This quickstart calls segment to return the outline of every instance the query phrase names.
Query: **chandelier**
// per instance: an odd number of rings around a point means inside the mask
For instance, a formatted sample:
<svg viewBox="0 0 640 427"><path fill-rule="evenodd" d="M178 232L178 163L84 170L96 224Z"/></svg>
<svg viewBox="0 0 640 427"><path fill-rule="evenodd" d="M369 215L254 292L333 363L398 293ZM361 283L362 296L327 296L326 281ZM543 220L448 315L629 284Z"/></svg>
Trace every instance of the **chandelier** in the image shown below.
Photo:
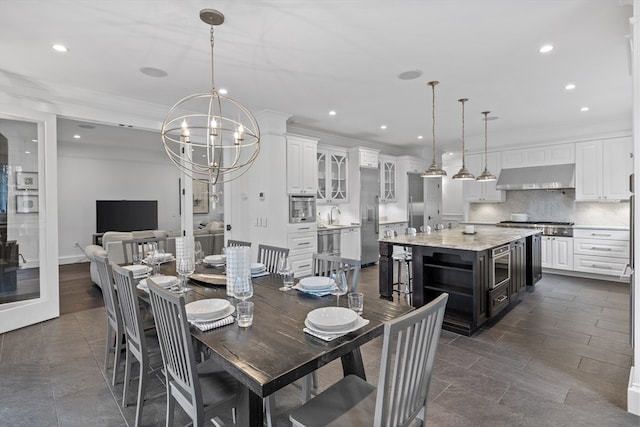
<svg viewBox="0 0 640 427"><path fill-rule="evenodd" d="M162 125L161 134L164 149L175 166L192 179L210 184L223 183L236 179L242 175L250 168L257 157L260 149L260 131L257 121L248 108L237 101L220 94L216 89L214 81L214 26L221 25L224 21L224 15L215 9L202 9L200 13L200 19L210 26L211 82L211 92L190 95L178 101L169 111Z"/></svg>
<svg viewBox="0 0 640 427"><path fill-rule="evenodd" d="M423 177L434 178L447 176L446 171L438 167L436 163L436 154L435 131L435 86L440 83L437 81L431 81L427 83L432 89L432 163L427 170L426 170L420 175Z"/></svg>
<svg viewBox="0 0 640 427"><path fill-rule="evenodd" d="M496 176L491 174L488 169L487 158L487 123L488 119L487 117L490 112L488 111L480 113L484 115L484 119L485 123L484 128L484 165L485 163L484 171L475 179L478 181L496 181Z"/></svg>
<svg viewBox="0 0 640 427"><path fill-rule="evenodd" d="M462 164L461 168L458 173L453 176L452 179L457 180L471 180L475 179L474 175L469 172L466 167L465 162L465 145L464 122L464 103L469 100L466 98L457 99L459 103L460 101L462 108Z"/></svg>

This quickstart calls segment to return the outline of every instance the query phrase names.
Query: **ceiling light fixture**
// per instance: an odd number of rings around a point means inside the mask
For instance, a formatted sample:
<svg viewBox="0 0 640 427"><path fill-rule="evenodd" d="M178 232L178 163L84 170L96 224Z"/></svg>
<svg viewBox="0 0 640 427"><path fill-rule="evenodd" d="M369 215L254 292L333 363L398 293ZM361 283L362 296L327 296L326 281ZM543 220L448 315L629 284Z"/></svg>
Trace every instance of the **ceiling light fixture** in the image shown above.
<svg viewBox="0 0 640 427"><path fill-rule="evenodd" d="M260 131L257 121L249 109L239 102L223 95L216 90L214 80L214 26L221 25L224 21L224 15L215 9L202 9L200 13L200 19L210 26L211 92L190 95L178 101L169 111L162 125L161 134L163 144L167 154L176 167L189 177L202 182L213 184L231 181L240 177L252 166L260 151Z"/></svg>
<svg viewBox="0 0 640 427"><path fill-rule="evenodd" d="M554 48L553 45L547 44L548 45L544 45L539 48L539 52L542 53L547 53L551 52Z"/></svg>
<svg viewBox="0 0 640 427"><path fill-rule="evenodd" d="M427 170L426 170L420 175L423 177L434 178L443 177L447 175L445 170L437 166L436 161L436 153L435 130L435 86L440 83L437 81L431 81L427 83L432 89L432 155L432 163Z"/></svg>
<svg viewBox="0 0 640 427"><path fill-rule="evenodd" d="M228 94L228 90L224 88L221 88L219 91L220 94L224 95Z"/></svg>
<svg viewBox="0 0 640 427"><path fill-rule="evenodd" d="M485 111L480 114L484 115L484 163L485 164L484 171L475 179L478 181L488 182L489 181L495 181L497 180L496 176L490 173L488 169L487 152L487 123L489 120L488 115L491 111Z"/></svg>
<svg viewBox="0 0 640 427"><path fill-rule="evenodd" d="M55 51L64 53L67 52L68 52L68 48L65 46L61 44L54 44L52 47Z"/></svg>
<svg viewBox="0 0 640 427"><path fill-rule="evenodd" d="M581 107L580 110L581 112L585 112L590 110L590 108L585 106L583 107Z"/></svg>
<svg viewBox="0 0 640 427"><path fill-rule="evenodd" d="M418 135L417 139L420 140L424 139L423 138L423 135Z"/></svg>
<svg viewBox="0 0 640 427"><path fill-rule="evenodd" d="M471 180L475 179L474 175L469 172L466 167L465 162L465 145L464 122L465 117L464 112L464 104L469 100L466 98L462 98L457 101L461 103L462 119L462 165L458 173L453 176L452 179L457 180Z"/></svg>
<svg viewBox="0 0 640 427"><path fill-rule="evenodd" d="M329 115L331 116L335 116L337 114L336 111L332 110L330 112L329 110Z"/></svg>
<svg viewBox="0 0 640 427"><path fill-rule="evenodd" d="M574 83L570 83L565 86L566 91L567 90L572 90L576 88L576 85Z"/></svg>
<svg viewBox="0 0 640 427"><path fill-rule="evenodd" d="M80 139L81 137L80 135L76 134L72 136L74 137L72 138L76 139Z"/></svg>

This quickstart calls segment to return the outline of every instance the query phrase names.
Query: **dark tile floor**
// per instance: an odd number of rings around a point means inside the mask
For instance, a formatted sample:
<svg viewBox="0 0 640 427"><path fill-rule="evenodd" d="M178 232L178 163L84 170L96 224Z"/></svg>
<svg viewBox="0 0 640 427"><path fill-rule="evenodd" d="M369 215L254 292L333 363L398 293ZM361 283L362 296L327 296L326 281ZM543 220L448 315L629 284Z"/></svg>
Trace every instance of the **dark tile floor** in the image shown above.
<svg viewBox="0 0 640 427"><path fill-rule="evenodd" d="M631 351L628 344L628 285L545 274L543 280L500 320L471 337L442 332L429 400L428 426L639 426L640 418L626 412L626 389L631 359ZM74 293L82 296L89 308L63 315L59 318L0 336L0 425L17 426L117 426L132 425L136 405L121 406L122 382L112 389L109 380L111 372L103 373L105 319L104 310L91 300L92 291L81 292L76 281ZM300 390L292 385L276 394L278 426L289 425L287 413L299 403ZM165 396L147 399L142 424L148 426L164 425ZM362 349L369 381L376 383L378 375L381 340L376 340ZM361 287L369 298L377 297L377 267L368 267L361 272ZM341 376L339 363L334 362L318 371L322 389ZM162 393L162 384L156 378L148 395Z"/></svg>

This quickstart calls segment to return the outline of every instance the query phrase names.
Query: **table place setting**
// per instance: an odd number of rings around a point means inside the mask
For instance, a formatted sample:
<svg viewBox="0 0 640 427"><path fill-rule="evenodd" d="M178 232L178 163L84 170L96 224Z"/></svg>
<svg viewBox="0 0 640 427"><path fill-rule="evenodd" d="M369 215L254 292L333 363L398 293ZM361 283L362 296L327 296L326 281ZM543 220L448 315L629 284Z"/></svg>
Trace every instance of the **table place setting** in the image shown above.
<svg viewBox="0 0 640 427"><path fill-rule="evenodd" d="M298 283L293 286L294 289L309 295L320 297L334 294L335 282L332 278L321 276L311 276L300 279Z"/></svg>
<svg viewBox="0 0 640 427"><path fill-rule="evenodd" d="M204 257L203 262L207 265L213 267L224 267L226 264L226 255L224 254L221 254L217 255L211 255Z"/></svg>
<svg viewBox="0 0 640 427"><path fill-rule="evenodd" d="M250 268L251 270L251 277L254 278L265 276L271 274L267 271L266 270L266 266L262 263L252 263Z"/></svg>
<svg viewBox="0 0 640 427"><path fill-rule="evenodd" d="M308 334L325 341L331 341L363 327L369 324L369 320L363 318L352 309L341 307L324 307L310 311L304 321L305 327L303 331Z"/></svg>
<svg viewBox="0 0 640 427"><path fill-rule="evenodd" d="M131 265L127 265L122 267L133 272L133 277L138 280L140 279L147 278L149 273L152 271L152 268L146 265L138 264L135 264Z"/></svg>
<svg viewBox="0 0 640 427"><path fill-rule="evenodd" d="M235 320L233 315L235 308L227 299L210 298L212 299L204 299L191 302L185 305L185 309L187 314L187 320L195 327L202 331L207 331L216 328L234 323Z"/></svg>
<svg viewBox="0 0 640 427"><path fill-rule="evenodd" d="M178 284L178 279L176 276L166 275L159 276L154 276L152 280L157 285L166 289L170 289ZM148 284L148 278L143 278L145 279L140 280L136 286L139 289L145 292L149 293Z"/></svg>

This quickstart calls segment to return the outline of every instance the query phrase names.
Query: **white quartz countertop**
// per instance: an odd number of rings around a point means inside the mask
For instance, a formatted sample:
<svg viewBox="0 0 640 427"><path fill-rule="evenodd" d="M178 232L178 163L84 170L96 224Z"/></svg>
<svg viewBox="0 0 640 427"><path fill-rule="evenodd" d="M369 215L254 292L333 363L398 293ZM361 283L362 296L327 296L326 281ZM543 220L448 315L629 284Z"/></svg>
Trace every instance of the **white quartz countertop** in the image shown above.
<svg viewBox="0 0 640 427"><path fill-rule="evenodd" d="M475 234L469 235L464 233L463 227L433 231L430 233L417 233L416 236L402 235L391 238L383 238L379 241L394 243L399 245L416 246L423 246L444 248L475 251L482 251L506 244L512 241L529 236L537 234L541 234L541 231L529 228L507 228L491 226L475 226Z"/></svg>
<svg viewBox="0 0 640 427"><path fill-rule="evenodd" d="M323 225L318 225L317 231L318 230L319 231L334 230L345 229L349 228L360 227L360 224L330 224L332 225L326 224L321 224Z"/></svg>

